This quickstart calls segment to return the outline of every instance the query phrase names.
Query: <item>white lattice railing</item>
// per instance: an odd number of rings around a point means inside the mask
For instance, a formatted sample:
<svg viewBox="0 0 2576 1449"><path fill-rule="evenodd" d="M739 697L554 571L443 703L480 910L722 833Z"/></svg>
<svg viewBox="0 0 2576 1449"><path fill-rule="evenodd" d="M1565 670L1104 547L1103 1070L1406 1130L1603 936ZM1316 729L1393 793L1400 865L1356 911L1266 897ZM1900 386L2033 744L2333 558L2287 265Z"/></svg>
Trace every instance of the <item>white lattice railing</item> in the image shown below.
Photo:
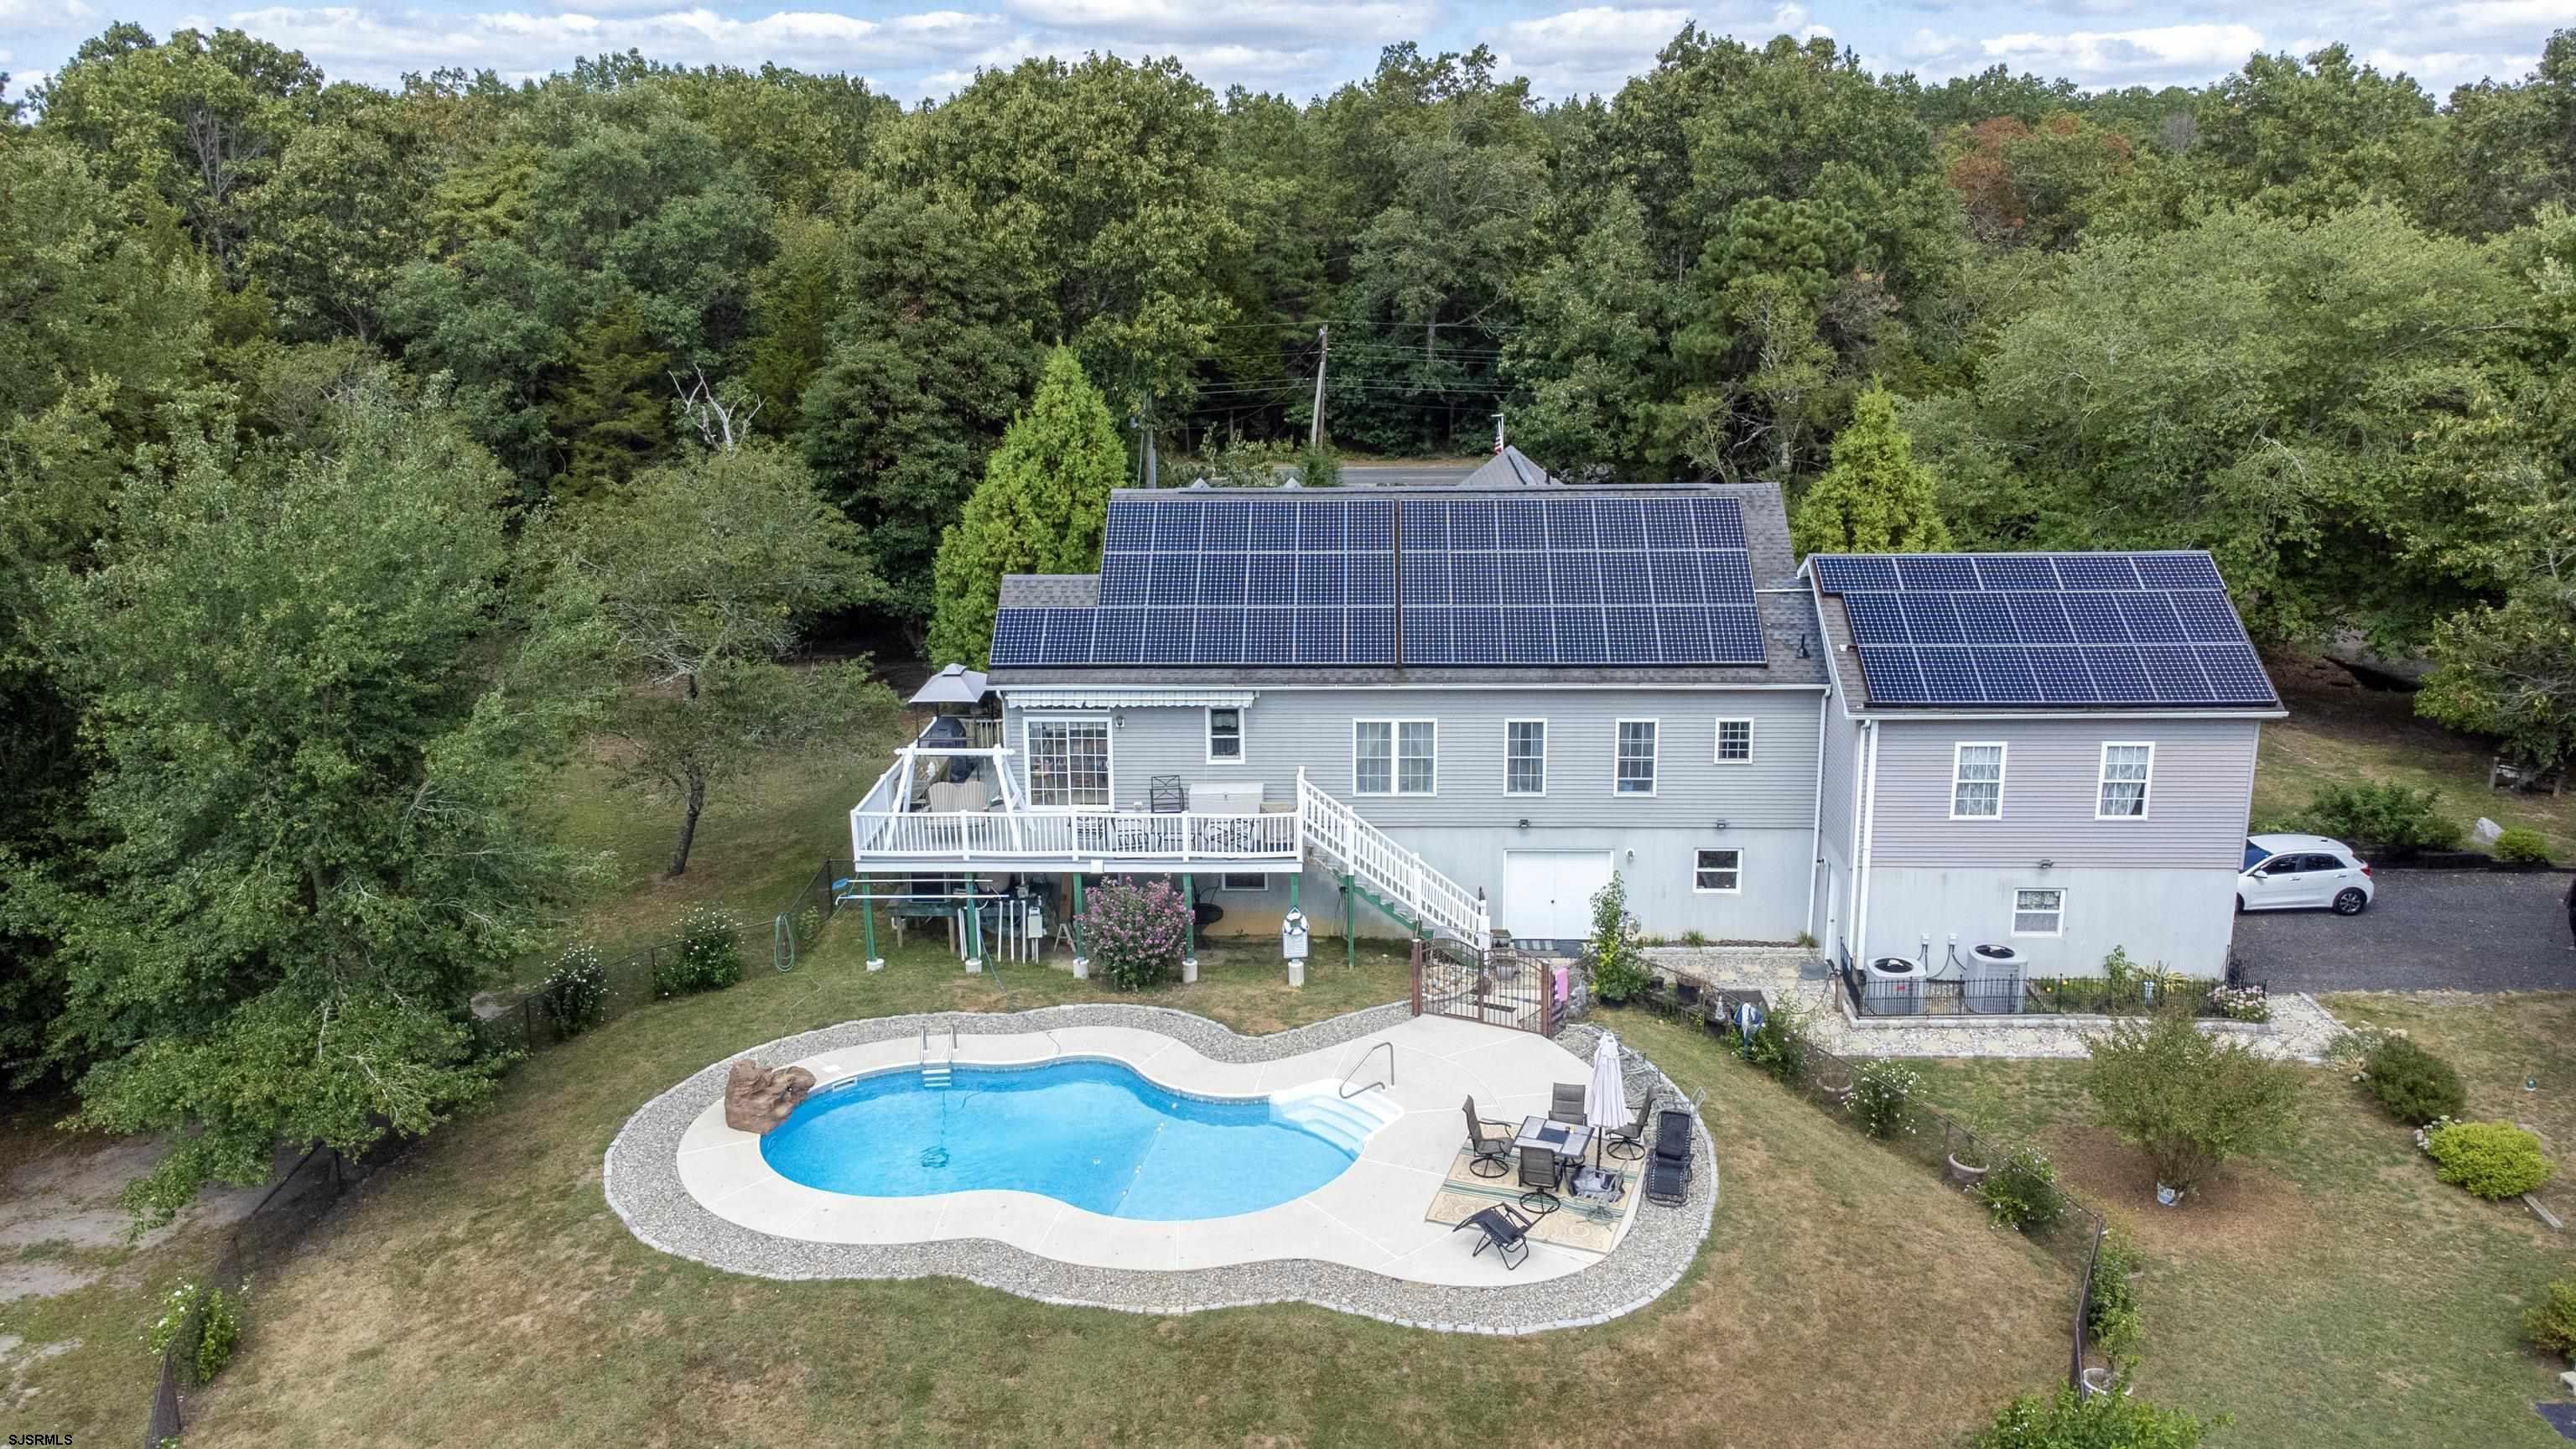
<svg viewBox="0 0 2576 1449"><path fill-rule="evenodd" d="M1419 856L1365 820L1350 806L1308 782L1301 769L1298 782L1299 808L1307 847L1376 892L1415 912L1423 925L1469 943L1480 952L1491 948L1490 908L1484 898L1432 868Z"/></svg>
<svg viewBox="0 0 2576 1449"><path fill-rule="evenodd" d="M939 857L966 862L1069 861L1121 858L1180 860L1292 862L1302 858L1298 816L1286 813L1160 813L1129 811L1062 811L928 812L869 809L866 802L851 815L854 859Z"/></svg>

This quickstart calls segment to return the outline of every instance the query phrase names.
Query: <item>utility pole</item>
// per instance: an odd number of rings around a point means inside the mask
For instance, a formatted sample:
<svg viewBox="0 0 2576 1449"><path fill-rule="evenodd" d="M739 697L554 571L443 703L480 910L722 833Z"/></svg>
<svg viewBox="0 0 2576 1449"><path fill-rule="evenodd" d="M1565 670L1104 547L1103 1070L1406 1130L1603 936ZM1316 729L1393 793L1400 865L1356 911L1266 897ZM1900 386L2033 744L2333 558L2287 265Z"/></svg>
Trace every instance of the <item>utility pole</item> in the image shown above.
<svg viewBox="0 0 2576 1449"><path fill-rule="evenodd" d="M1318 328L1319 352L1312 415L1310 419L1309 451L1320 449L1320 436L1324 407L1324 392L1326 371L1329 355L1329 327L1326 323Z"/></svg>

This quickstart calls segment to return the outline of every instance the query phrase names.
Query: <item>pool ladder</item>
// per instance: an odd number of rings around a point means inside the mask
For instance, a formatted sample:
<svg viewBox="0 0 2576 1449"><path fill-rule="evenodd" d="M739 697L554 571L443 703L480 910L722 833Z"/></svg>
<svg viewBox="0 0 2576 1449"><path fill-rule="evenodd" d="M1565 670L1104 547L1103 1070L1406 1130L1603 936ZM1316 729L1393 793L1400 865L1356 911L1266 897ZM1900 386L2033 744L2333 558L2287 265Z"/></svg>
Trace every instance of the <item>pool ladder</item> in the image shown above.
<svg viewBox="0 0 2576 1449"><path fill-rule="evenodd" d="M956 1029L952 1023L949 1059L934 1061L928 1057L929 1039L926 1025L921 1032L921 1072L923 1087L933 1089L946 1089L952 1085L953 1060L958 1048Z"/></svg>

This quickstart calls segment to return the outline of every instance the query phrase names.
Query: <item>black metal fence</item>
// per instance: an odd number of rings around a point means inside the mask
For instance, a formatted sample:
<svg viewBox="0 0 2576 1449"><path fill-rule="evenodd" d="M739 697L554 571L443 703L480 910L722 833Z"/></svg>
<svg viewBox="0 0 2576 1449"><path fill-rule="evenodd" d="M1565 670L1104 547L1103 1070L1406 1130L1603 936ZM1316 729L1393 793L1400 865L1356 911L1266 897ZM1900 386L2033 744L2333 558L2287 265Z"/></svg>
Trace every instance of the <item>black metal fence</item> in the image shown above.
<svg viewBox="0 0 2576 1449"><path fill-rule="evenodd" d="M303 1154L256 1207L235 1226L211 1265L195 1282L203 1289L218 1289L238 1303L244 1290L281 1262L316 1222L352 1187L400 1155L408 1139L390 1138L362 1158L351 1158L328 1146L316 1146ZM194 1385L194 1360L202 1329L201 1308L182 1321L164 1351L147 1418L144 1449L158 1449L183 1433L185 1404ZM245 1315L257 1313L255 1297Z"/></svg>
<svg viewBox="0 0 2576 1449"><path fill-rule="evenodd" d="M1835 967L1845 997L1857 1014L1870 1017L2060 1015L2136 1016L2167 1009L2187 1009L2192 1016L2208 1019L2263 1019L2266 983L2241 981L2233 972L2228 982L2150 977L2044 977L1999 975L1929 979L1919 975L1890 979L1869 973L1845 954Z"/></svg>
<svg viewBox="0 0 2576 1449"><path fill-rule="evenodd" d="M2074 1196L2061 1192L2062 1210L2051 1222L2023 1228L2024 1236L2067 1266L2075 1279L2074 1316L2069 1347L2068 1383L2081 1391L2091 1343L2090 1324L2093 1282L2106 1225L2100 1213ZM1918 1102L1910 1105L1902 1128L1876 1140L1966 1190L1984 1170L2000 1165L2012 1148ZM1792 1089L1860 1130L1848 1107L1858 1075L1858 1064L1800 1039L1791 1050L1793 1058L1778 1075Z"/></svg>

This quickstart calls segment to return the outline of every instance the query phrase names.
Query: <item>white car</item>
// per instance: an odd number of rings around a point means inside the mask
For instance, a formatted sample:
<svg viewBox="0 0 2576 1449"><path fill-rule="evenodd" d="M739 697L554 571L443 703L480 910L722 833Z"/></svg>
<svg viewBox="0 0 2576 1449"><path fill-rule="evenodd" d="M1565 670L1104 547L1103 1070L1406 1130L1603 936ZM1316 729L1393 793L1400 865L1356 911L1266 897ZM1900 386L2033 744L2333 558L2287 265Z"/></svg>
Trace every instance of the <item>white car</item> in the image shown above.
<svg viewBox="0 0 2576 1449"><path fill-rule="evenodd" d="M2375 889L2369 867L2349 846L2328 837L2303 834L2263 834L2248 837L2237 889L2238 911L2308 908L2328 908L2341 915L2359 915L2374 899Z"/></svg>

